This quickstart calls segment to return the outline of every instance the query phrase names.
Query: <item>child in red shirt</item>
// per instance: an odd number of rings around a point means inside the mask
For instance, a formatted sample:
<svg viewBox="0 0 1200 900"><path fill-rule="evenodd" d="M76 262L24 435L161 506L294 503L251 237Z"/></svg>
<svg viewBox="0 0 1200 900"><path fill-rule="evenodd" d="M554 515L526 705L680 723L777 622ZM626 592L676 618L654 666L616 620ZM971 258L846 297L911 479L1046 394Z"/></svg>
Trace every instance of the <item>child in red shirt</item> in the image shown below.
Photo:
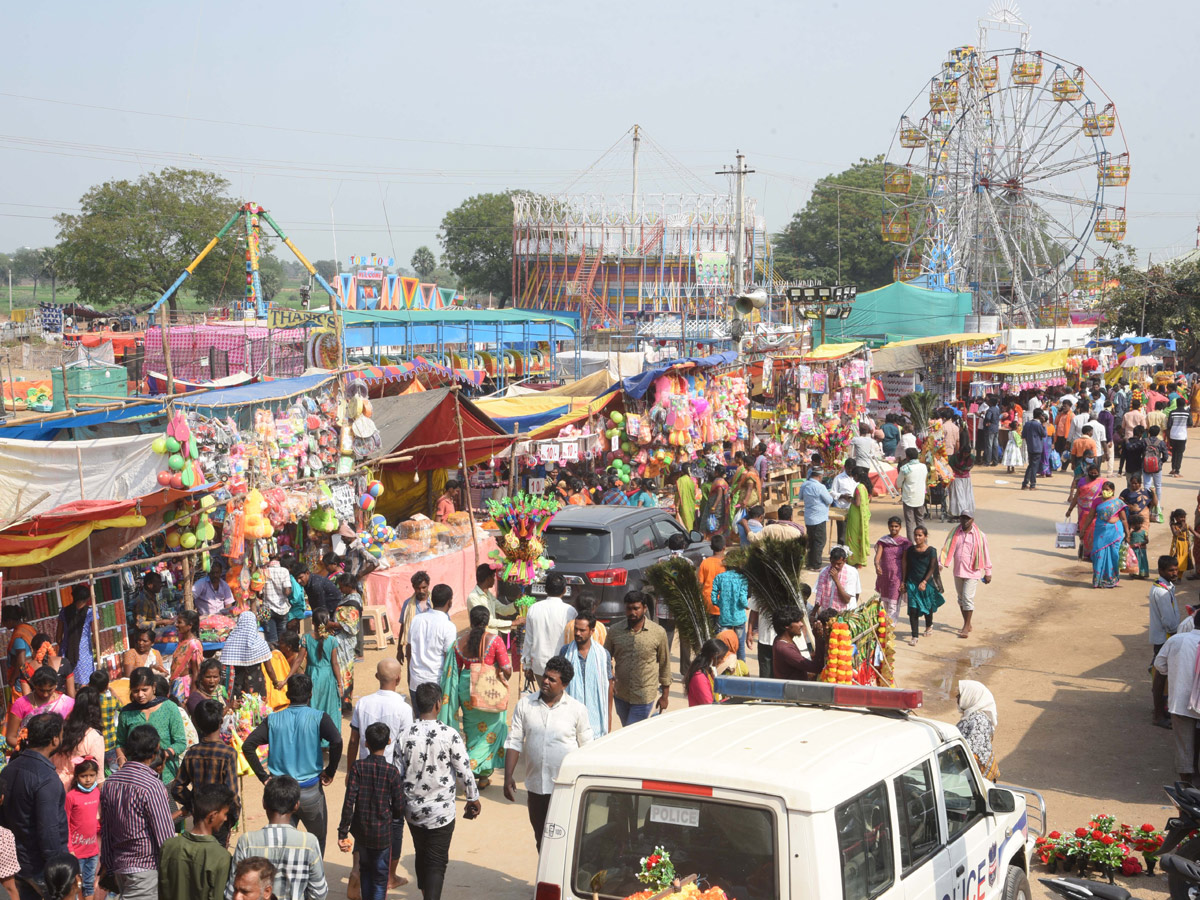
<svg viewBox="0 0 1200 900"><path fill-rule="evenodd" d="M97 783L99 768L96 760L86 757L75 766L73 785L66 795L65 805L69 834L68 850L78 859L83 880L83 897L92 897L95 877L100 850L99 840L100 822L100 794Z"/></svg>

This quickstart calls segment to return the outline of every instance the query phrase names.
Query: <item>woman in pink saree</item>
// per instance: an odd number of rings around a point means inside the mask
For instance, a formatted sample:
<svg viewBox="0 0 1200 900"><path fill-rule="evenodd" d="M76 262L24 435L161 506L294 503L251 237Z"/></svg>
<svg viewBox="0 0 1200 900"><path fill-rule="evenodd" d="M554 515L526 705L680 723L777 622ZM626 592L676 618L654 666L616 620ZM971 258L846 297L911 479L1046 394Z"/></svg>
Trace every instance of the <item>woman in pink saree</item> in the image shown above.
<svg viewBox="0 0 1200 900"><path fill-rule="evenodd" d="M1066 515L1068 519L1073 510L1077 510L1079 531L1079 558L1086 561L1091 559L1094 528L1094 518L1088 516L1101 501L1101 494L1104 483L1100 476L1099 468L1093 464L1087 470L1075 483Z"/></svg>

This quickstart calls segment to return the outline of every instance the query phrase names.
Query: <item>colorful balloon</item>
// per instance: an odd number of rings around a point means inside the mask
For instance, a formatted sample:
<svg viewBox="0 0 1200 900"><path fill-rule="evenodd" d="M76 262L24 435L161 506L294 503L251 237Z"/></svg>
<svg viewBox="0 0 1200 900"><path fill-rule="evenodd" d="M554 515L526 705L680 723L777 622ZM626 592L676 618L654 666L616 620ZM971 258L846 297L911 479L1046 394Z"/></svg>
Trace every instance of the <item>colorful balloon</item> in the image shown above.
<svg viewBox="0 0 1200 900"><path fill-rule="evenodd" d="M173 454L179 452L181 445L179 441L174 437L167 437L164 442L166 451Z"/></svg>
<svg viewBox="0 0 1200 900"><path fill-rule="evenodd" d="M177 453L173 453L168 460L168 464L171 470L177 472L181 471L184 466L184 461L182 456Z"/></svg>
<svg viewBox="0 0 1200 900"><path fill-rule="evenodd" d="M191 532L186 532L179 538L181 546L185 549L191 549L195 547L197 543L197 539L195 534Z"/></svg>
<svg viewBox="0 0 1200 900"><path fill-rule="evenodd" d="M166 452L166 440L162 437L158 437L153 442L151 446L152 451L157 454L162 454Z"/></svg>

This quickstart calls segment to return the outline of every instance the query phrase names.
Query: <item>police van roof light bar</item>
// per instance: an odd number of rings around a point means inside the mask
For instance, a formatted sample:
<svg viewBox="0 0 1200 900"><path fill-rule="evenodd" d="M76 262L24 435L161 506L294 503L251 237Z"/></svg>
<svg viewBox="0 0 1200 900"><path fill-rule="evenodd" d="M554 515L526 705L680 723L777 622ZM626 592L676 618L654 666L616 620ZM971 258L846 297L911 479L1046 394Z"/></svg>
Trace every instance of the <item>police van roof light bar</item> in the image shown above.
<svg viewBox="0 0 1200 900"><path fill-rule="evenodd" d="M908 710L920 708L923 702L923 692L919 690L772 679L737 677L717 677L715 685L716 693L733 698L873 709Z"/></svg>

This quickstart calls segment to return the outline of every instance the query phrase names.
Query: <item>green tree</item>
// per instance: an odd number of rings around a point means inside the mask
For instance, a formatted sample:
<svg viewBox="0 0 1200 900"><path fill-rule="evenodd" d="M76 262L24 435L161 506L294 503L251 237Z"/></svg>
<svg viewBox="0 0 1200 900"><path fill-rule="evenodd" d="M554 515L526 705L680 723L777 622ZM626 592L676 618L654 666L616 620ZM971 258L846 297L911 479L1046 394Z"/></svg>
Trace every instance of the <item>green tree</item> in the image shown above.
<svg viewBox="0 0 1200 900"><path fill-rule="evenodd" d="M278 258L271 254L260 255L259 266L260 281L265 302L271 302L278 294L284 282L284 266Z"/></svg>
<svg viewBox="0 0 1200 900"><path fill-rule="evenodd" d="M1110 336L1134 334L1177 339L1180 358L1186 360L1189 368L1200 365L1200 260L1188 259L1178 262L1154 265L1143 271L1136 266L1134 250L1122 247L1113 259L1106 261L1101 268L1103 282L1106 286L1098 303L1102 314L1101 332Z"/></svg>
<svg viewBox="0 0 1200 900"><path fill-rule="evenodd" d="M56 302L57 287L62 273L62 262L59 247L51 247L40 250L41 260L41 268L40 277L50 279L52 292L51 303Z"/></svg>
<svg viewBox="0 0 1200 900"><path fill-rule="evenodd" d="M437 267L437 260L432 250L424 245L417 248L410 261L412 267L422 281L427 281Z"/></svg>
<svg viewBox="0 0 1200 900"><path fill-rule="evenodd" d="M202 171L168 168L141 176L137 181L113 180L90 188L80 200L81 213L55 217L59 227L61 271L77 286L81 302L104 305L122 301L157 299L176 279L240 205L229 194L229 183L221 176ZM218 243L186 283L204 301L215 302L241 297L244 287L244 241L237 241L237 225ZM260 249L264 258L271 251L264 236ZM177 308L174 294L169 301L170 308Z"/></svg>
<svg viewBox="0 0 1200 900"><path fill-rule="evenodd" d="M444 252L443 263L459 278L459 288L479 293L491 293L502 298L510 297L512 283L513 191L501 193L486 193L472 196L446 214L442 221L439 237Z"/></svg>
<svg viewBox="0 0 1200 900"><path fill-rule="evenodd" d="M12 260L14 279L18 281L31 281L33 285L33 299L35 303L38 285L43 275L44 266L42 249L23 247L15 251Z"/></svg>
<svg viewBox="0 0 1200 900"><path fill-rule="evenodd" d="M848 169L818 181L805 207L794 215L783 231L774 237L774 267L777 274L789 280L812 279L829 284L838 283L840 245L840 283L857 285L862 292L892 283L897 246L883 241L881 235L881 194L884 175L884 157L878 156L872 159L861 159ZM920 185L915 178L911 191L920 191Z"/></svg>
<svg viewBox="0 0 1200 900"><path fill-rule="evenodd" d="M335 260L324 259L315 261L313 264L318 274L328 283L332 286L333 280L337 277L338 271L338 266Z"/></svg>

